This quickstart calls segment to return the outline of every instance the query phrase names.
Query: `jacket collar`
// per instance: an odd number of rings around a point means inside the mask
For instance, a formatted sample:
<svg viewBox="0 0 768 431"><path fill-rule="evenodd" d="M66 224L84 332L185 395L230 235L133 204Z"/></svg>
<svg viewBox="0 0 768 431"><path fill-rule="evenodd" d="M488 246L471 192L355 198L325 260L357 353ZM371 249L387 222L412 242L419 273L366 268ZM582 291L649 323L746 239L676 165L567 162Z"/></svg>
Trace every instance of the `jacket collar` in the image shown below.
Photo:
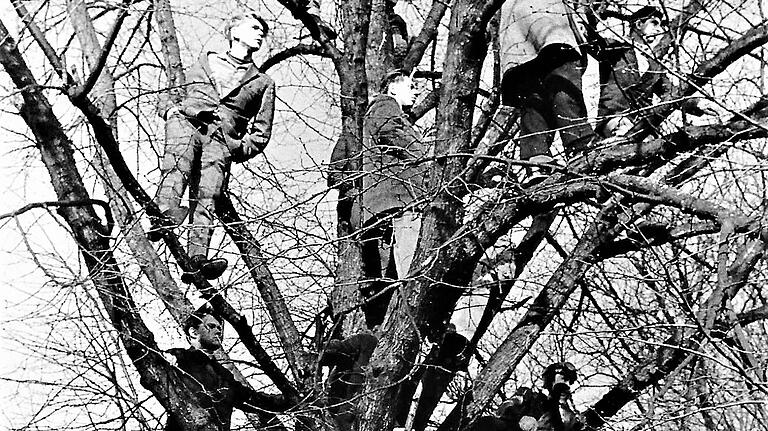
<svg viewBox="0 0 768 431"><path fill-rule="evenodd" d="M252 62L238 84L226 94L220 95L221 98L225 97L249 82L260 77L262 73ZM208 77L212 80L213 75L208 58L212 54L219 54L214 51L208 51L199 57L199 62Z"/></svg>

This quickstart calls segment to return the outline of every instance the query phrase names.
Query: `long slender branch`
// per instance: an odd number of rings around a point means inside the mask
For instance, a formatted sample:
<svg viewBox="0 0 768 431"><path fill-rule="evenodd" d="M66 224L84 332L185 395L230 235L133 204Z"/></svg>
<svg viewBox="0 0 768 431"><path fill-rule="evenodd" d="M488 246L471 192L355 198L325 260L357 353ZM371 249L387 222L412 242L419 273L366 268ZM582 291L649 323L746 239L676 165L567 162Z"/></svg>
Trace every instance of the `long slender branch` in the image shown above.
<svg viewBox="0 0 768 431"><path fill-rule="evenodd" d="M94 67L92 67L90 73L84 83L69 91L69 95L71 99L79 99L88 94L96 83L106 63L108 56L117 37L117 35L125 19L129 13L130 6L135 0L126 0L123 4L113 25L111 28Z"/></svg>

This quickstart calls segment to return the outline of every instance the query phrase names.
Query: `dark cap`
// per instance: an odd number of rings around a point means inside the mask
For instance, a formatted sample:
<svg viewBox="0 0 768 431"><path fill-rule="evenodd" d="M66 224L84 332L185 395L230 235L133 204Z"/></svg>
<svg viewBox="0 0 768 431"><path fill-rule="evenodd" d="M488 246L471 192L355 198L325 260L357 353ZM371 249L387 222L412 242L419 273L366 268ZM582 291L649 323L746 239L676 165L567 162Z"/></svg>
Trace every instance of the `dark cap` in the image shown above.
<svg viewBox="0 0 768 431"><path fill-rule="evenodd" d="M390 84L397 81L403 77L410 76L402 69L395 69L388 71L382 81L380 87L380 92L384 94L387 90Z"/></svg>
<svg viewBox="0 0 768 431"><path fill-rule="evenodd" d="M628 20L630 23L634 23L654 17L658 18L662 20L662 24L666 25L667 22L663 13L658 7L648 5L641 8L629 16Z"/></svg>

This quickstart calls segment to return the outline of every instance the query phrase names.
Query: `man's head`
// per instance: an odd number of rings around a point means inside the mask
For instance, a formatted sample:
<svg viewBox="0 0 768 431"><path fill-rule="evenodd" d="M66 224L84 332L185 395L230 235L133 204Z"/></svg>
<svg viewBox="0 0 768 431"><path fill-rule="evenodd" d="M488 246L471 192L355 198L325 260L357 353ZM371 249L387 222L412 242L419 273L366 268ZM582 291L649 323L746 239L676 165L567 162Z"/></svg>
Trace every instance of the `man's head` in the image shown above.
<svg viewBox="0 0 768 431"><path fill-rule="evenodd" d="M576 381L577 377L577 372L575 366L569 362L564 362L562 363L554 363L548 366L545 370L542 377L543 381L543 387L548 390L553 397L557 397L570 394L570 385Z"/></svg>
<svg viewBox="0 0 768 431"><path fill-rule="evenodd" d="M642 39L647 44L652 44L666 32L668 24L663 13L659 8L652 6L644 6L629 17L629 22L633 37Z"/></svg>
<svg viewBox="0 0 768 431"><path fill-rule="evenodd" d="M251 51L255 51L260 48L269 31L268 25L264 19L253 13L234 16L230 19L224 31L230 45L230 49L234 48L239 45L246 48Z"/></svg>
<svg viewBox="0 0 768 431"><path fill-rule="evenodd" d="M412 106L416 98L416 94L413 81L411 77L401 70L396 70L388 73L382 82L381 89L381 93L387 94L395 99L401 107L405 107Z"/></svg>
<svg viewBox="0 0 768 431"><path fill-rule="evenodd" d="M205 308L201 308L192 313L185 322L183 328L185 333L190 339L190 343L196 348L211 351L219 349L222 344L222 327L220 322L211 314L211 310Z"/></svg>

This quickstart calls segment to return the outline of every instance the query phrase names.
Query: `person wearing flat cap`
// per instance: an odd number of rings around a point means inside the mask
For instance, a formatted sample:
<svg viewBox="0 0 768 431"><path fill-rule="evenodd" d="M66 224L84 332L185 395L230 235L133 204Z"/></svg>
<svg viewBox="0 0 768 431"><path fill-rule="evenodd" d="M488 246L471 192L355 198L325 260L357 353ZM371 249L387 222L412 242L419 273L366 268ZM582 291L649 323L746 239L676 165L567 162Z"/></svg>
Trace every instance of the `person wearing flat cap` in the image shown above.
<svg viewBox="0 0 768 431"><path fill-rule="evenodd" d="M600 63L600 98L598 106L598 122L595 128L597 133L603 137L626 136L638 121L647 125L656 124L654 110L652 109L654 96L661 96L670 91L672 86L668 71L658 58L653 56L653 50L667 30L667 21L662 10L654 6L644 6L630 15L627 20L630 28L628 41L611 39L601 40L602 47L596 56ZM681 106L686 113L696 116L717 114L713 103L706 99L695 98L687 100Z"/></svg>

